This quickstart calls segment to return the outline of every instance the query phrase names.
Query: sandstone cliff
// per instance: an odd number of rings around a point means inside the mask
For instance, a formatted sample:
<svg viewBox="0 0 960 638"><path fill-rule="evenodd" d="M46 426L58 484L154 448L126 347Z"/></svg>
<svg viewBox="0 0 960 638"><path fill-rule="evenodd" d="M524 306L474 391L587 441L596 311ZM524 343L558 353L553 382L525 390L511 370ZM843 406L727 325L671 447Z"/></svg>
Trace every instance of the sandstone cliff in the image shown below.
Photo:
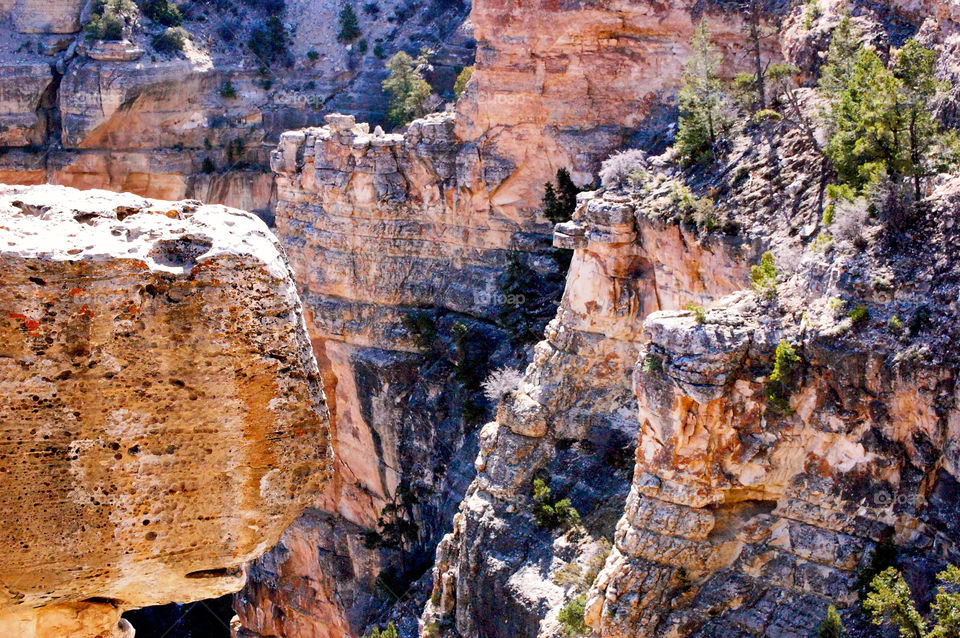
<svg viewBox="0 0 960 638"><path fill-rule="evenodd" d="M298 295L281 247L259 219L251 214L196 202L162 202L98 191L83 192L57 187L4 187L0 193L0 260L4 280L0 292L0 376L4 389L0 409L0 545L5 555L0 571L0 634L14 636L119 636L118 619L123 609L221 596L242 587L244 563L264 553L330 478L329 426L319 375L305 328Z"/></svg>

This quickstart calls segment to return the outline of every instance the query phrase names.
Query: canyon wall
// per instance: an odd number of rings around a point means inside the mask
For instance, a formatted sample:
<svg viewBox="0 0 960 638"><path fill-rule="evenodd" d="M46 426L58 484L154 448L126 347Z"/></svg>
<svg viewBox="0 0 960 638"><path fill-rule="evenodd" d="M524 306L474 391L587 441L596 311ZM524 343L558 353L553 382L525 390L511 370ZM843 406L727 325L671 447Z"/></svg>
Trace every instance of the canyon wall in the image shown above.
<svg viewBox="0 0 960 638"><path fill-rule="evenodd" d="M259 219L249 213L191 202L159 202L128 195L42 186L0 188L0 258L5 280L0 292L0 375L4 393L0 406L0 546L6 556L0 569L0 634L14 636L115 636L131 630L119 614L125 609L220 596L238 590L244 583L244 564L266 551L332 477L329 423L319 376L291 272L279 244Z"/></svg>
<svg viewBox="0 0 960 638"><path fill-rule="evenodd" d="M273 178L269 168L269 152L283 130L320 122L324 112L337 107L382 122L388 101L379 84L386 76L384 60L399 50L417 51L423 45L436 51L431 78L441 94L449 93L457 71L473 61L473 42L464 22L470 6L454 2L427 4L414 11L401 0L388 0L356 7L362 36L352 42L338 42L340 2L289 0L277 14L289 34L276 50L256 51L247 46L255 29L262 28L273 11L266 5L231 1L179 3L190 38L183 53L162 53L151 42L164 28L141 16L129 41L105 42L86 40L80 28L90 18L84 2L11 2L0 22L0 129L0 182L26 184L55 183L81 188L102 188L173 200L189 197L251 210L268 211L274 204Z"/></svg>

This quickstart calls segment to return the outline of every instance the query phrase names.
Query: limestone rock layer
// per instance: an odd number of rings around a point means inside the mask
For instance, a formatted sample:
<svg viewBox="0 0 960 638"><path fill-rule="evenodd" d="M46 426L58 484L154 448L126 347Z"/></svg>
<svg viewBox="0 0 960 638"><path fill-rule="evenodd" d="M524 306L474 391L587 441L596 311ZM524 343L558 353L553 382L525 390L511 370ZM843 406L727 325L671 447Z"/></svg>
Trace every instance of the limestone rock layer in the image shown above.
<svg viewBox="0 0 960 638"><path fill-rule="evenodd" d="M98 191L83 192L59 187L0 188L0 528L0 627L28 623L30 608L54 608L79 622L105 605L121 609L207 598L237 590L243 583L243 564L267 550L329 478L328 417L319 376L305 328L298 295L280 245L261 221L249 213L191 202L162 202Z"/></svg>

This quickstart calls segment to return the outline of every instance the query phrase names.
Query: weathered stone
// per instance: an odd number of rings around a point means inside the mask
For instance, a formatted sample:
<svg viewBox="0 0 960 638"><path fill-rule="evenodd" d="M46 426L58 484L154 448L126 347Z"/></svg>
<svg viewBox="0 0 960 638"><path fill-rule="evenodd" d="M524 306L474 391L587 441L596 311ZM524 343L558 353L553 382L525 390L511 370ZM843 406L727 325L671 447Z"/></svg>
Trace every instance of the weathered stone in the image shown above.
<svg viewBox="0 0 960 638"><path fill-rule="evenodd" d="M295 285L279 244L260 220L249 213L191 202L162 202L98 191L84 192L58 187L4 187L0 189L0 261L4 275L0 295L0 375L2 382L0 464L0 546L7 555L0 568L0 627L19 627L17 635L64 635L54 628L76 622L78 634L116 622L121 609L207 598L235 591L243 585L242 565L267 550L331 476L327 412Z"/></svg>

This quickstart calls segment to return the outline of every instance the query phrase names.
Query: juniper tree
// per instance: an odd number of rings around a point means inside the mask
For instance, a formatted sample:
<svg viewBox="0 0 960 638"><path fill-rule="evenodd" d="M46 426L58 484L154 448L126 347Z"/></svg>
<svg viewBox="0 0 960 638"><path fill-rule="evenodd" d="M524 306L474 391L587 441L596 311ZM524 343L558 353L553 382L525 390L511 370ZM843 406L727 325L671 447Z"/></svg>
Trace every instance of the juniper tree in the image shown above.
<svg viewBox="0 0 960 638"><path fill-rule="evenodd" d="M357 16L353 8L352 4L347 3L342 8L339 15L340 31L337 38L340 42L348 43L357 39L362 33L359 24Z"/></svg>

